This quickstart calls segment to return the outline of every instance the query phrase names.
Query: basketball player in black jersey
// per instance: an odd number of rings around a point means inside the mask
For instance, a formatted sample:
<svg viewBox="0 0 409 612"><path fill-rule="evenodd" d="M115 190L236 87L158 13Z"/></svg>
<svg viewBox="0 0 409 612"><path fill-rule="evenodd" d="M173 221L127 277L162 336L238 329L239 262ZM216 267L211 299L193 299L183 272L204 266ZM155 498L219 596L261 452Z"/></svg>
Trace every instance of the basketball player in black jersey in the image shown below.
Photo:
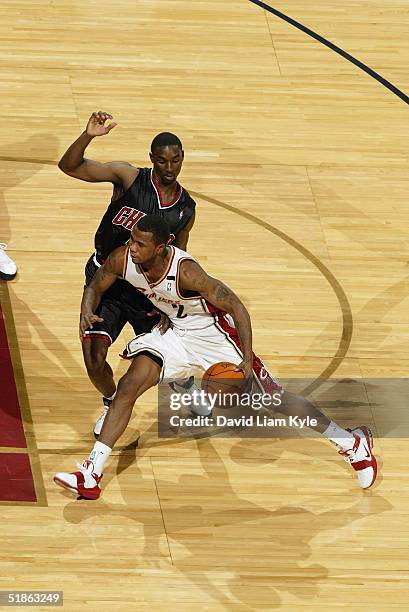
<svg viewBox="0 0 409 612"><path fill-rule="evenodd" d="M86 287L90 283L96 271L116 248L126 243L135 224L147 214L155 214L165 219L171 230L171 242L180 249L186 250L189 233L193 226L195 218L195 203L186 190L181 187L177 181L184 158L184 152L179 138L173 134L165 132L157 135L152 142L150 156L154 168L139 168L122 161L103 163L84 158L85 150L94 138L108 134L117 124L112 121L112 115L99 111L92 114L83 133L65 152L58 165L65 174L87 182L111 182L113 186L112 198L95 234L95 252L89 259L85 267ZM99 434L107 410L116 392L116 386L111 368L106 359L109 346L114 342L127 322L132 325L136 334L149 331L158 321L153 305L141 294L125 281L118 280L104 296L97 313L99 319L82 336L82 345L85 364L90 380L103 396L104 410L94 428L95 436Z"/></svg>

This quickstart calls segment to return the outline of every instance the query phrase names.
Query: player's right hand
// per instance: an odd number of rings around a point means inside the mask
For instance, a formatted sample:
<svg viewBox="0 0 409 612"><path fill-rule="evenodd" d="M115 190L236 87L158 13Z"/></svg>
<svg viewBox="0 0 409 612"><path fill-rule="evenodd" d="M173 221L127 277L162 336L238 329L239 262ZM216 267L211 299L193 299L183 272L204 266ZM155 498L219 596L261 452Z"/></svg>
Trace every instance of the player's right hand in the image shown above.
<svg viewBox="0 0 409 612"><path fill-rule="evenodd" d="M240 371L240 370L244 373L246 381L251 381L253 376L253 357L251 356L248 358L243 360L240 364L235 367L235 371Z"/></svg>
<svg viewBox="0 0 409 612"><path fill-rule="evenodd" d="M84 333L87 329L92 329L93 327L93 323L102 322L103 322L103 318L99 317L96 315L92 313L85 313L84 315L82 312L80 316L79 335L81 339Z"/></svg>
<svg viewBox="0 0 409 612"><path fill-rule="evenodd" d="M113 122L107 125L105 125L106 122L113 119L112 115L102 111L93 112L87 123L86 132L88 135L93 137L105 135L109 133L118 123Z"/></svg>

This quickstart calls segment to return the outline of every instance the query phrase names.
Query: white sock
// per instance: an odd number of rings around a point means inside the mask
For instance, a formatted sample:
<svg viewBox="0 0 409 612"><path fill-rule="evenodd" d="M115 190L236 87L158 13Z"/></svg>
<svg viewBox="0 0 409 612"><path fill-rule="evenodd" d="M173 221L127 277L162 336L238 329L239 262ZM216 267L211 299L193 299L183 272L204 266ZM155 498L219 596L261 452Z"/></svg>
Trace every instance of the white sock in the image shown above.
<svg viewBox="0 0 409 612"><path fill-rule="evenodd" d="M94 465L94 471L98 476L102 476L104 466L106 461L111 453L112 449L106 445L98 441L97 441L94 446L88 458Z"/></svg>
<svg viewBox="0 0 409 612"><path fill-rule="evenodd" d="M355 438L353 434L338 426L335 422L331 421L328 428L321 434L335 444L340 447L344 450L349 450L353 448L355 443Z"/></svg>
<svg viewBox="0 0 409 612"><path fill-rule="evenodd" d="M108 397L104 396L106 400L107 399L112 401L115 398L117 391L116 389L112 396Z"/></svg>

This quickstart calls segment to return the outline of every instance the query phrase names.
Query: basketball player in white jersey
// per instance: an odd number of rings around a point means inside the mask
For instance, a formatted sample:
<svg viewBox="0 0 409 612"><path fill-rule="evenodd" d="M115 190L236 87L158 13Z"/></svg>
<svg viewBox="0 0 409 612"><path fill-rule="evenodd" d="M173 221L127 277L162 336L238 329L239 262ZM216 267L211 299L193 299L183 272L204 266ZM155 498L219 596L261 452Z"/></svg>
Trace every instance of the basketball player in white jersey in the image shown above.
<svg viewBox="0 0 409 612"><path fill-rule="evenodd" d="M127 427L135 402L145 391L163 381L185 378L197 374L203 374L214 362L227 361L236 364L249 380L252 376L263 391L271 395L281 388L252 351L252 332L249 314L239 298L223 283L207 274L189 254L168 244L169 231L165 221L156 215L147 215L139 221L132 231L128 246L119 247L108 258L103 266L99 268L84 294L81 309L80 334L101 319L94 314L105 291L119 278L123 278L148 297L154 305L168 316L173 326L166 331L155 329L149 333L140 334L128 344L124 352L124 357L132 360L129 369L119 382L117 393L105 419L99 438L89 456L75 473L59 473L53 478L57 484L87 499L97 499L101 492L99 485L105 464L115 444ZM364 426L352 430L345 430L329 419L306 399L282 391L282 405L277 410L288 416L315 419L317 424L313 428L338 446L339 452L355 468L361 488L368 488L375 482L377 471L376 460L371 451L372 437L368 428Z"/></svg>

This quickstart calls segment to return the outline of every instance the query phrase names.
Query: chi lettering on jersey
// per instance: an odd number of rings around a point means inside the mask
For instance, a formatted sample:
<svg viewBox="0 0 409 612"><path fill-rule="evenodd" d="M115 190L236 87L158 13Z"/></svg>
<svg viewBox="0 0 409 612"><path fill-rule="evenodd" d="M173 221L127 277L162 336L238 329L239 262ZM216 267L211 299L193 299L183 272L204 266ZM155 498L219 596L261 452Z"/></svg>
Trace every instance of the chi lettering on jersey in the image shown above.
<svg viewBox="0 0 409 612"><path fill-rule="evenodd" d="M131 207L123 206L112 220L112 225L122 226L126 229L131 231L137 222L147 214Z"/></svg>
<svg viewBox="0 0 409 612"><path fill-rule="evenodd" d="M139 220L148 214L158 215L165 219L168 224L173 239L188 225L194 214L195 208L195 203L187 192L179 185L176 200L168 204L163 203L161 194L154 182L153 171L149 168L140 168L137 177L131 186L117 199L112 199L100 223L95 236L95 257L99 264L103 263L112 251L126 243L132 230Z"/></svg>
<svg viewBox="0 0 409 612"><path fill-rule="evenodd" d="M146 216L146 213L129 207L124 206L112 220L112 224L117 226L121 226L130 231L131 231L139 220ZM172 243L176 236L172 233L170 233L169 236L168 244Z"/></svg>

